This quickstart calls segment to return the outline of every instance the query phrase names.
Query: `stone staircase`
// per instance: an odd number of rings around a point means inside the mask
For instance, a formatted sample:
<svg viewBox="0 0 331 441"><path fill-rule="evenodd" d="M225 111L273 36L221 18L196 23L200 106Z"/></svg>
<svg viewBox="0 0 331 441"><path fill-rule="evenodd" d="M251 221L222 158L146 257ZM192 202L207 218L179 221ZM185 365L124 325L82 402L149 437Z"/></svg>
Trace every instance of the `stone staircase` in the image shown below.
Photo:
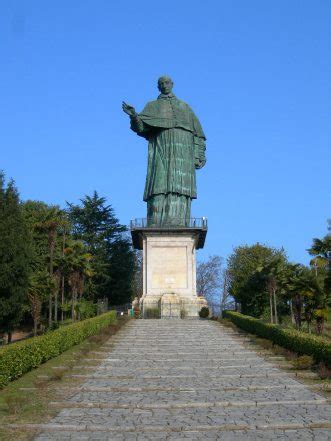
<svg viewBox="0 0 331 441"><path fill-rule="evenodd" d="M87 379L79 388L72 387L71 397L67 401L52 403L60 412L49 424L35 426L43 432L36 437L37 441L56 440L169 440L185 439L198 440L210 439L233 440L327 440L331 440L330 407L325 399L309 389L279 367L281 357L265 357L257 352L247 336L212 321L171 319L173 320L132 320L96 352L90 353L78 368L81 373L72 375Z"/></svg>

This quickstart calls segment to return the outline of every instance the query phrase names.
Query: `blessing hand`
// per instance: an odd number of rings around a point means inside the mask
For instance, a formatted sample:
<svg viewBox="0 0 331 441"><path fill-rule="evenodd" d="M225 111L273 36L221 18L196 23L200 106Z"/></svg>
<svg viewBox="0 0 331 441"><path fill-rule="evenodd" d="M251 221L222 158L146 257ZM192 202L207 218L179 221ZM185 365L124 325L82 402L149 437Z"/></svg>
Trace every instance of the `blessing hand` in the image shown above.
<svg viewBox="0 0 331 441"><path fill-rule="evenodd" d="M128 104L123 101L122 104L122 108L124 112L130 116L131 116L131 117L136 115L136 112L134 107Z"/></svg>

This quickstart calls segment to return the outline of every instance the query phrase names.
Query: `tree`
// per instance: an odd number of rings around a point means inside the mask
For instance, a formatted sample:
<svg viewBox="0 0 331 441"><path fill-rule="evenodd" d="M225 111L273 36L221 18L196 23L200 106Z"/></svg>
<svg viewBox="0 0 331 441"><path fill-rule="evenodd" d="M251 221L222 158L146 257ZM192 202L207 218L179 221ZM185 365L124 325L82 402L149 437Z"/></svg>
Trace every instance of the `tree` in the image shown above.
<svg viewBox="0 0 331 441"><path fill-rule="evenodd" d="M308 330L309 333L311 330L311 325L313 318L317 318L317 311L323 311L325 307L325 294L319 279L316 275L315 270L299 264L287 264L287 272L286 297L291 303L291 310L293 312L296 328L301 331L303 317L306 321Z"/></svg>
<svg viewBox="0 0 331 441"><path fill-rule="evenodd" d="M57 253L61 252L63 239L65 232L69 230L67 215L60 207L52 205L48 205L44 202L27 200L23 205L24 216L29 227L30 233L33 239L33 257L31 265L33 272L44 272L46 269L53 280L53 290L48 293L48 321L50 326L53 320L57 321L58 315L58 299L59 283L58 274L54 272L54 261ZM53 297L54 299L54 312L53 309ZM59 234L63 235L60 238Z"/></svg>
<svg viewBox="0 0 331 441"><path fill-rule="evenodd" d="M8 342L11 342L12 331L21 321L27 300L27 291L30 267L29 269L31 254L31 242L28 229L24 219L17 189L11 180L6 186L4 176L1 172L0 177L0 329L8 333Z"/></svg>
<svg viewBox="0 0 331 441"><path fill-rule="evenodd" d="M72 320L76 320L76 310L77 304L81 301L84 291L84 287L85 279L93 276L93 271L91 265L92 254L88 253L86 247L82 241L74 240L70 240L68 245L64 250L63 256L61 255L56 263L60 273L65 277L67 277L68 283L71 289L71 316Z"/></svg>
<svg viewBox="0 0 331 441"><path fill-rule="evenodd" d="M122 233L120 237L109 246L108 253L110 257L109 262L109 271L110 281L109 281L110 303L114 305L119 305L129 303L133 296L132 285L132 281L134 277L134 253L131 244L131 240L127 233ZM107 291L104 291L104 295L101 297L107 297Z"/></svg>
<svg viewBox="0 0 331 441"><path fill-rule="evenodd" d="M40 322L42 305L47 298L50 292L54 291L54 282L50 277L47 271L39 271L30 274L28 293L28 298L30 305L30 311L33 319L34 325L34 335L37 335L38 326Z"/></svg>
<svg viewBox="0 0 331 441"><path fill-rule="evenodd" d="M197 293L205 298L208 302L211 307L219 300L219 292L221 285L221 274L222 258L217 255L213 255L205 262L199 262L197 266Z"/></svg>
<svg viewBox="0 0 331 441"><path fill-rule="evenodd" d="M229 257L227 261L227 266L231 280L229 291L237 303L240 303L242 312L259 318L268 307L269 301L269 295L267 290L265 277L261 277L261 270L270 259L277 255L281 254L285 255L284 251L273 248L258 243L251 246L247 245L236 247L233 252Z"/></svg>
<svg viewBox="0 0 331 441"><path fill-rule="evenodd" d="M58 206L51 206L43 211L43 215L41 221L38 226L41 230L46 232L48 238L49 254L49 274L52 279L54 276L53 272L54 266L54 257L57 234L59 228L63 221L64 215L62 211ZM51 326L53 317L52 310L52 303L53 293L56 297L56 305L54 317L57 322L57 296L58 290L56 289L55 291L49 293L49 313L48 318L49 326ZM58 285L57 276L55 281L57 287Z"/></svg>
<svg viewBox="0 0 331 441"><path fill-rule="evenodd" d="M92 264L94 275L93 279L89 284L87 288L89 294L91 298L108 298L111 304L118 304L130 301L132 294L132 282L134 271L134 256L129 239L127 235L127 228L120 224L111 205L106 205L106 199L102 197L95 191L92 196L86 196L80 200L81 204L79 205L68 203L68 214L73 226L73 235L75 239L82 240L87 247L88 252L93 256Z"/></svg>
<svg viewBox="0 0 331 441"><path fill-rule="evenodd" d="M314 238L313 243L311 247L308 251L310 255L314 256L310 263L314 268L317 276L319 269L324 270L328 268L329 258L329 254L331 251L331 235L327 235L322 239Z"/></svg>
<svg viewBox="0 0 331 441"><path fill-rule="evenodd" d="M327 234L323 239L314 238L313 243L311 247L308 251L310 255L314 256L310 263L313 268L314 268L316 276L318 279L321 286L322 284L326 297L326 302L329 306L331 302L331 234ZM329 221L329 230L331 224Z"/></svg>
<svg viewBox="0 0 331 441"><path fill-rule="evenodd" d="M139 299L142 297L143 293L143 255L141 251L137 249L134 253L134 273L132 281L132 286L133 296L138 298Z"/></svg>
<svg viewBox="0 0 331 441"><path fill-rule="evenodd" d="M271 256L265 260L261 266L257 270L260 274L265 283L266 288L269 296L270 322L277 324L279 323L277 302L277 294L281 295L286 283L287 277L286 279L287 260L282 249L280 252L276 252Z"/></svg>
<svg viewBox="0 0 331 441"><path fill-rule="evenodd" d="M228 308L233 307L233 298L230 293L231 279L229 270L227 268L222 270L221 282L220 307L220 316L222 316L223 311Z"/></svg>

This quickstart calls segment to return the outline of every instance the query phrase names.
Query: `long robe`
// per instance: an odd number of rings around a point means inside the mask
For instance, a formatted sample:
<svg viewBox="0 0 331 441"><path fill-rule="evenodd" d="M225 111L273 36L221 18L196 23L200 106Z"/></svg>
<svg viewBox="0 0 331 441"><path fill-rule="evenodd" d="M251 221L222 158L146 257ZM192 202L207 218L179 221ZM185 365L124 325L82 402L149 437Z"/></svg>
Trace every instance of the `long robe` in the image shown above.
<svg viewBox="0 0 331 441"><path fill-rule="evenodd" d="M144 201L149 201L153 196L162 194L166 195L170 193L185 196L191 199L197 198L195 168L201 168L205 163L205 137L199 121L190 107L185 103L177 99L173 94L167 95L160 95L157 100L148 103L141 113L131 119L131 128L139 135L144 137L149 141L148 150L148 165L144 195Z"/></svg>

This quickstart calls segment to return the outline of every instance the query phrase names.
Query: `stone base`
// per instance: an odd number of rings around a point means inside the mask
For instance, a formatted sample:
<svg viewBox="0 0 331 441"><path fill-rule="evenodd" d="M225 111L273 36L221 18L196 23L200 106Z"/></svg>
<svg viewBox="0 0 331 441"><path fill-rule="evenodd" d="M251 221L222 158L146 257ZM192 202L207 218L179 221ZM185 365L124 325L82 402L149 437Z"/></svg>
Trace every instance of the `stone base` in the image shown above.
<svg viewBox="0 0 331 441"><path fill-rule="evenodd" d="M199 308L197 300L197 297L193 298L182 298L181 301L182 318L197 318L198 316Z"/></svg>
<svg viewBox="0 0 331 441"><path fill-rule="evenodd" d="M155 318L156 311L159 310L159 318L198 318L202 306L206 306L207 302L203 299L203 303L200 297L191 298L187 297L182 297L174 293L166 293L161 296L153 295L148 295L142 298L141 302L141 306L144 318Z"/></svg>
<svg viewBox="0 0 331 441"><path fill-rule="evenodd" d="M180 230L176 229L146 229L139 230L140 237L143 247L143 295L141 301L143 313L143 317L149 317L159 310L160 317L165 318L190 318L197 317L201 307L196 292L196 251L201 233L200 229L181 228Z"/></svg>
<svg viewBox="0 0 331 441"><path fill-rule="evenodd" d="M181 305L180 298L175 294L165 294L161 297L160 301L161 309L161 318L181 318Z"/></svg>

